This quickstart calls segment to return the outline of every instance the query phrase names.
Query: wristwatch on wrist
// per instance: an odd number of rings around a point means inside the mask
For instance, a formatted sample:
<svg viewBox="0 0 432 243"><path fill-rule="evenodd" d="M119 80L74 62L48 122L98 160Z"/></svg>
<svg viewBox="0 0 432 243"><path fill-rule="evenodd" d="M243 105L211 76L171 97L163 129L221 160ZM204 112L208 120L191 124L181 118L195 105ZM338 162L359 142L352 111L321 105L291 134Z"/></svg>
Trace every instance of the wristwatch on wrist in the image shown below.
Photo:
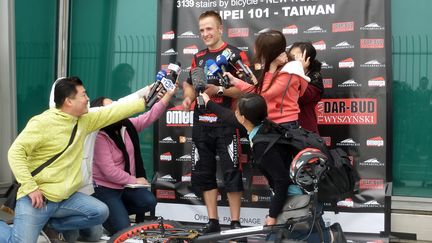
<svg viewBox="0 0 432 243"><path fill-rule="evenodd" d="M222 96L224 93L224 87L222 86L218 86L218 88L217 95Z"/></svg>

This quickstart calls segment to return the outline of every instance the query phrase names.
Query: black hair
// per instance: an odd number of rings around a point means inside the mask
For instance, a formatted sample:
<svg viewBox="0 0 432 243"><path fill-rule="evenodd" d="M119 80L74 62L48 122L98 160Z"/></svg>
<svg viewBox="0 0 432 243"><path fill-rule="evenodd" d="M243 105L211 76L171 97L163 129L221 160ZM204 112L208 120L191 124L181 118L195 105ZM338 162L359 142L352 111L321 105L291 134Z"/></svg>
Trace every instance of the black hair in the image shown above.
<svg viewBox="0 0 432 243"><path fill-rule="evenodd" d="M267 105L265 100L261 95L254 93L248 93L241 95L238 99L237 103L237 107L240 114L244 116L248 120L255 126L259 125L260 124L266 119L268 115L267 110Z"/></svg>
<svg viewBox="0 0 432 243"><path fill-rule="evenodd" d="M102 96L100 97L99 97L95 99L90 102L90 107L99 107L103 106L103 101L107 98L103 96Z"/></svg>
<svg viewBox="0 0 432 243"><path fill-rule="evenodd" d="M254 59L254 63L260 63L264 62L264 66L260 76L258 79L257 89L258 93L262 93L263 84L265 73L269 71L271 62L277 58L280 54L286 51L286 41L285 37L282 32L275 30L269 30L260 34L255 41L255 51L256 51ZM273 77L276 77L279 71L282 66L280 66L277 71L273 75Z"/></svg>
<svg viewBox="0 0 432 243"><path fill-rule="evenodd" d="M307 71L310 72L320 72L321 70L322 63L317 60L316 57L317 53L315 48L312 44L311 42L297 42L293 43L288 51L289 60L292 60L293 58L290 54L291 50L295 48L299 48L303 53L306 49L306 58L310 57L309 58L309 60L310 64Z"/></svg>
<svg viewBox="0 0 432 243"><path fill-rule="evenodd" d="M75 76L71 76L73 77L68 77L58 80L55 86L54 95L54 101L56 105L56 108L60 108L63 106L64 102L67 97L73 97L77 94L77 90L76 87L79 86L83 86L83 84L81 80L77 77Z"/></svg>

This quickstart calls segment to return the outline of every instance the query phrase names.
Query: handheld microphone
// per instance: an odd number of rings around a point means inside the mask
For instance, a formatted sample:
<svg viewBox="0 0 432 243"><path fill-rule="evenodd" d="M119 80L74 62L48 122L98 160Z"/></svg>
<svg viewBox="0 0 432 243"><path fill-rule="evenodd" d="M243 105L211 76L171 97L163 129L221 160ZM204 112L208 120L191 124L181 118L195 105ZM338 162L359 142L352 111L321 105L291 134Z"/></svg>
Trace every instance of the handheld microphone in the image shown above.
<svg viewBox="0 0 432 243"><path fill-rule="evenodd" d="M240 67L243 71L247 78L251 79L254 85L257 85L258 82L255 76L248 66L244 64L243 63L240 56L235 54L236 53L232 53L230 60L230 62L235 63L240 66Z"/></svg>
<svg viewBox="0 0 432 243"><path fill-rule="evenodd" d="M168 75L165 70L161 70L166 74L162 76L161 75L157 75L157 79L159 76L160 78L159 82L152 87L152 92L153 90L152 96L148 95L148 100L146 103L148 108L151 108L158 100L158 94L160 90L168 90L172 89L166 87L174 87L178 77L181 72L181 66L180 62L175 62L177 63L170 63L167 68L168 72L169 71ZM171 83L171 85L168 84Z"/></svg>
<svg viewBox="0 0 432 243"><path fill-rule="evenodd" d="M157 73L156 78L156 80L149 93L147 97L146 98L146 103L147 103L152 99L160 85L160 80L167 75L166 71L165 70L161 70Z"/></svg>
<svg viewBox="0 0 432 243"><path fill-rule="evenodd" d="M219 79L220 84L225 87L229 87L229 78L225 76L222 75L222 71L213 59L209 59L206 61L206 65L208 69L208 73L211 75L217 76Z"/></svg>
<svg viewBox="0 0 432 243"><path fill-rule="evenodd" d="M170 71L167 77L173 81L173 82L177 82L177 79L181 72L181 63L179 62L175 62L177 63L170 63L167 68Z"/></svg>
<svg viewBox="0 0 432 243"><path fill-rule="evenodd" d="M201 108L205 106L204 100L203 99L201 95L201 93L205 90L206 86L206 75L204 69L200 67L195 67L195 68L191 70L190 75L192 82L194 88L199 95L197 97L197 102L198 108Z"/></svg>
<svg viewBox="0 0 432 243"><path fill-rule="evenodd" d="M228 64L227 58L223 55L218 55L216 58L216 63L221 69L224 73L227 72L226 67ZM223 76L223 81L221 85L225 88L229 88L230 84L229 79L227 76Z"/></svg>

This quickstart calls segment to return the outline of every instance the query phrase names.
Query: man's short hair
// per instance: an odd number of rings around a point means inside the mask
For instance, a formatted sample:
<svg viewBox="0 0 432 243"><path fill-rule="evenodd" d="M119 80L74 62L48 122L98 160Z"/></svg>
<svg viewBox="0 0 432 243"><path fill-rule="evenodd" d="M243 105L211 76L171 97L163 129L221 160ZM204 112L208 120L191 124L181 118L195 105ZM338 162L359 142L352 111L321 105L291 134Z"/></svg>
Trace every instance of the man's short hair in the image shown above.
<svg viewBox="0 0 432 243"><path fill-rule="evenodd" d="M220 15L215 11L214 10L204 11L199 17L199 21L200 20L207 17L213 17L218 21L219 25L222 25L222 19Z"/></svg>
<svg viewBox="0 0 432 243"><path fill-rule="evenodd" d="M63 105L66 98L72 96L76 96L77 92L76 86L82 86L83 84L81 80L77 77L75 76L71 76L73 77L68 77L60 79L57 83L55 87L54 94L54 101L56 105L56 108L61 108Z"/></svg>

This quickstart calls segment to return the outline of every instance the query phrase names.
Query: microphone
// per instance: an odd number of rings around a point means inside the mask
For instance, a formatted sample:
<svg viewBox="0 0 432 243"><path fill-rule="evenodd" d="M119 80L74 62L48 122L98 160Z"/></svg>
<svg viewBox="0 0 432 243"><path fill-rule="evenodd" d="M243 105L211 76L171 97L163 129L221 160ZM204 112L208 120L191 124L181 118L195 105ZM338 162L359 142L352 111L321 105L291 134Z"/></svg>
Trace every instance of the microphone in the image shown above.
<svg viewBox="0 0 432 243"><path fill-rule="evenodd" d="M156 77L156 81L152 87L149 93L146 98L146 103L147 103L152 99L160 85L160 80L167 75L166 71L165 70L161 70L157 73Z"/></svg>
<svg viewBox="0 0 432 243"><path fill-rule="evenodd" d="M224 73L227 72L226 67L228 64L227 58L222 54L223 55L218 55L216 58L216 63L221 69ZM229 88L230 84L229 79L227 76L222 76L224 77L222 85L225 88Z"/></svg>
<svg viewBox="0 0 432 243"><path fill-rule="evenodd" d="M192 84L197 93L199 94L197 98L197 102L198 108L201 108L205 106L204 100L203 99L201 95L201 93L205 90L206 86L206 75L204 69L200 67L195 67L195 68L191 70L190 75L192 82Z"/></svg>
<svg viewBox="0 0 432 243"><path fill-rule="evenodd" d="M248 66L243 64L243 63L239 55L237 55L234 53L233 52L230 59L230 62L235 63L242 69L244 73L247 77L247 78L251 79L254 85L257 85L258 83L258 82L255 76Z"/></svg>
<svg viewBox="0 0 432 243"><path fill-rule="evenodd" d="M219 79L220 84L224 87L229 87L230 82L228 77L222 75L222 71L219 67L214 60L210 59L209 58L206 62L206 66L210 75L217 76Z"/></svg>
<svg viewBox="0 0 432 243"><path fill-rule="evenodd" d="M169 90L173 89L175 87L174 83L176 83L178 77L181 72L181 66L180 62L175 62L177 63L170 63L167 68L168 72L169 71L168 75L165 70L163 70L165 74L164 76L157 75L157 78L161 77L156 88L155 87L154 92L152 96L149 95L148 102L145 104L147 104L147 108L151 108L158 100L158 93L162 90L166 91ZM154 87L153 85L152 89L152 91Z"/></svg>

